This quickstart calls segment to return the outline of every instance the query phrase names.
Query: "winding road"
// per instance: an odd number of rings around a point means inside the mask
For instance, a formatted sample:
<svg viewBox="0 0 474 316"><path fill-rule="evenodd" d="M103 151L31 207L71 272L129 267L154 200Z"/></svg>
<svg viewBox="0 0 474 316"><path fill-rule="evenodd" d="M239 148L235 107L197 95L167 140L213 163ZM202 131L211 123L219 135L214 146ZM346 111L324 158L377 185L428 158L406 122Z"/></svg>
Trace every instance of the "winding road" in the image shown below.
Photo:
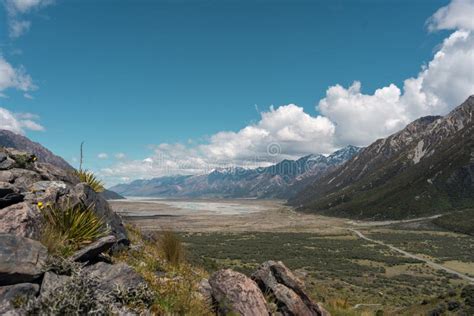
<svg viewBox="0 0 474 316"><path fill-rule="evenodd" d="M443 270L449 273L454 274L467 281L474 284L474 278L468 276L464 274L446 267L427 259L413 254L393 246L380 241L369 238L359 231L355 229L349 228L349 230L356 234L360 238L370 242L385 246L406 256L424 262L430 266L436 269Z"/></svg>

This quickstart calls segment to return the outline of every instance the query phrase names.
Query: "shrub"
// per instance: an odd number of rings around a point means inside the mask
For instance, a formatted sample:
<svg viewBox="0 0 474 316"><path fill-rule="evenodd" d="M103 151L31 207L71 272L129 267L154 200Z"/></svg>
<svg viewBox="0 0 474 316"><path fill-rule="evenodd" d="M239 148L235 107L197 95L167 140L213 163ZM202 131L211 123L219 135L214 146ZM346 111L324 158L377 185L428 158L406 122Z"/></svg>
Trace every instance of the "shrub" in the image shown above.
<svg viewBox="0 0 474 316"><path fill-rule="evenodd" d="M163 254L164 258L170 263L174 265L179 265L183 261L184 257L184 249L178 235L171 231L165 231L161 233L158 239L158 244L159 248Z"/></svg>
<svg viewBox="0 0 474 316"><path fill-rule="evenodd" d="M75 171L75 175L78 177L81 182L84 182L88 184L95 192L99 193L104 191L105 189L102 181L95 176L93 172L85 170L79 169L81 170Z"/></svg>
<svg viewBox="0 0 474 316"><path fill-rule="evenodd" d="M115 301L112 293L100 290L100 284L97 279L91 277L80 268L77 270L73 271L71 278L63 284L51 290L49 295L40 296L36 299L29 301L24 309L25 315L110 315L115 308Z"/></svg>
<svg viewBox="0 0 474 316"><path fill-rule="evenodd" d="M92 210L92 206L86 207L81 203L73 207L69 206L61 207L55 205L51 205L41 208L44 219L42 235L41 240L51 253L67 256L80 247L106 235L108 231L103 222Z"/></svg>

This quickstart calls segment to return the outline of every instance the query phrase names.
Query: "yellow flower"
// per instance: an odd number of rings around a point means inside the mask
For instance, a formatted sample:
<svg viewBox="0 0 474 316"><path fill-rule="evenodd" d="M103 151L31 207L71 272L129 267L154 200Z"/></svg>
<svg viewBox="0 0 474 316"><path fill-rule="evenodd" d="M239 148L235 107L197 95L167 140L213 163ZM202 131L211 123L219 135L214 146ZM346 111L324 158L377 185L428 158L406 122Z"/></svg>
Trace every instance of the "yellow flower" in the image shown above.
<svg viewBox="0 0 474 316"><path fill-rule="evenodd" d="M43 203L42 202L38 202L37 204L40 209L44 207Z"/></svg>

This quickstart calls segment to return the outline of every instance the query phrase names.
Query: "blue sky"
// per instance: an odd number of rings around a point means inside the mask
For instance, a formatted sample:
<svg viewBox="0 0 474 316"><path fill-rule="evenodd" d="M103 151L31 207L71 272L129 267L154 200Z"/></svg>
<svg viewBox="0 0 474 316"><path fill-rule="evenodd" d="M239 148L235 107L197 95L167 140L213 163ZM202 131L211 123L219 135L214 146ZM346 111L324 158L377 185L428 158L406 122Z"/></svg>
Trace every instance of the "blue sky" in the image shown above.
<svg viewBox="0 0 474 316"><path fill-rule="evenodd" d="M83 139L86 143L86 167L99 171L117 163L112 156L123 152L130 161L141 161L156 154L149 145L178 144L188 147L211 142L212 137L222 131L238 132L247 126L257 125L272 104L275 112L282 105L295 104L313 118L320 114L317 103L326 96L328 88L337 84L348 89L355 80L362 82L362 93L372 95L376 89L394 84L402 89L405 79L417 76L423 65L427 65L444 40L457 27L439 27L434 31L428 31L427 19L450 1L374 1L186 1L105 1L57 1L12 14L6 6L0 13L0 53L9 64L16 68L22 66L37 88L26 91L33 99L23 97L26 92L16 88L3 89L0 106L13 113L33 113L39 116L35 121L45 128L41 131L25 130L26 135L72 162ZM341 136L338 141L321 149L315 147L301 150L306 143L288 150L289 156L313 152L324 152L343 144L345 138ZM27 21L32 24L24 34L13 36L9 27L14 19ZM106 153L109 159L98 159L98 153Z"/></svg>

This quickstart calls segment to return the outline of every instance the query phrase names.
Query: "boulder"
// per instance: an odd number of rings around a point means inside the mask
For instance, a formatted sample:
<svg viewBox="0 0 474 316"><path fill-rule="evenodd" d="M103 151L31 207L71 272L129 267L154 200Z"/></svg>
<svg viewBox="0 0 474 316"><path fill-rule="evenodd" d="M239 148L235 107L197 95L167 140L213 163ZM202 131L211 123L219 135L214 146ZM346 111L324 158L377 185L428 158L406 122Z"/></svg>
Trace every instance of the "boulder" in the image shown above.
<svg viewBox="0 0 474 316"><path fill-rule="evenodd" d="M218 271L211 276L209 283L212 289L212 295L213 299L216 304L216 311L218 315L227 315L231 313L235 313L241 315L253 315L257 316L262 315L269 315L269 311L266 303L265 298L255 282L241 273L228 269Z"/></svg>
<svg viewBox="0 0 474 316"><path fill-rule="evenodd" d="M14 312L15 308L18 308L17 304L22 304L26 303L29 299L34 298L37 294L39 290L39 285L30 283L22 283L14 285L2 286L0 288L0 315L11 315L20 314Z"/></svg>
<svg viewBox="0 0 474 316"><path fill-rule="evenodd" d="M44 297L49 295L55 288L60 287L67 283L71 278L70 276L58 275L52 272L46 272L44 275L43 280L41 284L41 291L40 296Z"/></svg>
<svg viewBox="0 0 474 316"><path fill-rule="evenodd" d="M22 203L18 203L5 208L0 209L0 233L6 233L31 238L38 238L40 233L41 215L36 206L23 202Z"/></svg>
<svg viewBox="0 0 474 316"><path fill-rule="evenodd" d="M10 234L0 234L0 285L9 285L28 282L35 282L39 280L42 275L42 267L47 257L47 249L37 241L23 237Z"/></svg>
<svg viewBox="0 0 474 316"><path fill-rule="evenodd" d="M90 244L81 249L72 255L71 260L78 262L87 262L95 260L100 254L105 252L111 249L117 241L116 237L112 235L106 236L101 238Z"/></svg>
<svg viewBox="0 0 474 316"><path fill-rule="evenodd" d="M290 315L313 316L330 315L323 307L311 300L305 292L303 282L294 276L292 272L281 262L267 261L261 265L255 273L251 277L258 285L262 292L267 293L271 293L276 301L279 312L284 315Z"/></svg>
<svg viewBox="0 0 474 316"><path fill-rule="evenodd" d="M103 262L99 262L95 264L84 268L86 272L90 274L90 276L94 277L98 279L100 283L100 288L105 291L114 291L117 287L125 289L136 288L141 284L145 282L143 278L131 268L131 267L124 263L118 263L113 265Z"/></svg>

